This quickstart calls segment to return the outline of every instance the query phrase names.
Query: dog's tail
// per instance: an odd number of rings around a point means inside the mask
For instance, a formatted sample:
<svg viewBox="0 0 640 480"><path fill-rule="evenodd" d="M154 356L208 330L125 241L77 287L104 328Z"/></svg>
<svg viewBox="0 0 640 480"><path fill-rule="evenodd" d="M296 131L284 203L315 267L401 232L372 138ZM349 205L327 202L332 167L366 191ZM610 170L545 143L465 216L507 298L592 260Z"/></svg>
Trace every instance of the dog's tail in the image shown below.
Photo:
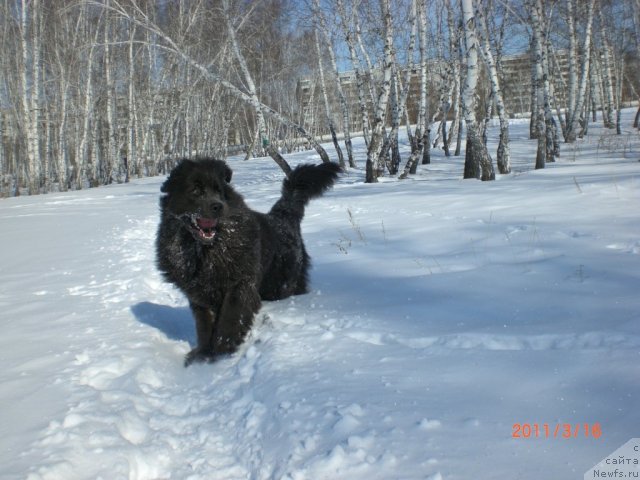
<svg viewBox="0 0 640 480"><path fill-rule="evenodd" d="M282 189L282 196L273 206L270 212L271 215L295 219L301 221L304 215L304 209L310 200L320 196L334 184L342 170L338 164L334 163L322 163L317 165L304 164L297 166L283 182Z"/></svg>

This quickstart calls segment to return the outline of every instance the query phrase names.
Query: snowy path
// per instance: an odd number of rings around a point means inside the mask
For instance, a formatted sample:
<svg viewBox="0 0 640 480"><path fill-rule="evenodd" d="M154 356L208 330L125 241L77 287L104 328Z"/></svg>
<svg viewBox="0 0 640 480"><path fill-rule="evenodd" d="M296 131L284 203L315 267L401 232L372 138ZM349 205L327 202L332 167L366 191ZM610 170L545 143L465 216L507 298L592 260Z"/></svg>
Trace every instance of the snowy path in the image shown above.
<svg viewBox="0 0 640 480"><path fill-rule="evenodd" d="M543 172L529 171L532 145L517 128L513 134L516 173L489 184L459 181L460 160L440 157L414 181L359 184L362 172L350 172L328 196L313 203L302 227L314 264L311 294L264 305L252 337L238 354L215 364L182 368L182 359L195 335L184 297L162 281L153 264L159 179L138 180L127 186L0 201L0 306L2 371L0 375L0 478L15 479L355 479L574 479L639 432L640 364L640 235L638 142L604 153L594 139ZM281 175L269 161L233 162L235 184L253 207L265 211L278 195ZM513 439L513 423L581 424L601 424L602 438ZM307 161L307 154L293 154L290 161Z"/></svg>

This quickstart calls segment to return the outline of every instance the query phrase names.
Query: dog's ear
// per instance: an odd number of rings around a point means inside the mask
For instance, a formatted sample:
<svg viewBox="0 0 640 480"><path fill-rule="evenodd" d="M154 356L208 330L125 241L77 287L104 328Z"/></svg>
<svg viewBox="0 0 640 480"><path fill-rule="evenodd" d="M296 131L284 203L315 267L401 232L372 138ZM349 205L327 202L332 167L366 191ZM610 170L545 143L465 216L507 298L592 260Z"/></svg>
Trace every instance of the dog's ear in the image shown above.
<svg viewBox="0 0 640 480"><path fill-rule="evenodd" d="M172 182L170 180L172 179L168 178L162 185L160 189L161 193L168 193L171 189Z"/></svg>
<svg viewBox="0 0 640 480"><path fill-rule="evenodd" d="M232 176L232 171L225 161L216 159L210 159L213 171L219 179L223 179L226 184L230 183Z"/></svg>
<svg viewBox="0 0 640 480"><path fill-rule="evenodd" d="M166 181L162 185L160 191L163 193L169 193L174 190L176 186L180 183L190 165L193 164L193 161L186 159L182 159L173 169L170 174Z"/></svg>

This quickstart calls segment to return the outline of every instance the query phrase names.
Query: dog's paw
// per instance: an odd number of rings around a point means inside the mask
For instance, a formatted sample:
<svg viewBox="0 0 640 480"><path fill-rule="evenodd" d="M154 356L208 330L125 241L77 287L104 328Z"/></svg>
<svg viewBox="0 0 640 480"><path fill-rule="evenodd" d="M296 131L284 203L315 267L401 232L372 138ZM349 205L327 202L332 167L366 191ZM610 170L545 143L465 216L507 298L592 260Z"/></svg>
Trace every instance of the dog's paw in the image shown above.
<svg viewBox="0 0 640 480"><path fill-rule="evenodd" d="M214 352L210 351L204 351L197 348L193 348L185 357L184 362L184 367L187 367L194 363L211 363L216 360L217 356Z"/></svg>

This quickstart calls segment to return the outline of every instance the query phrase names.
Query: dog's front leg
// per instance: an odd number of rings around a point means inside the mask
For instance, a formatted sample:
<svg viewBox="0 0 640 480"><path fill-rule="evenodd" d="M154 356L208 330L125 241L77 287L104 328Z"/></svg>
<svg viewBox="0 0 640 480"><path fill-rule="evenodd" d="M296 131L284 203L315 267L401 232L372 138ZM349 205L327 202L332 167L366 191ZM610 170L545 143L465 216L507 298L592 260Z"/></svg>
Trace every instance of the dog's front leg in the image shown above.
<svg viewBox="0 0 640 480"><path fill-rule="evenodd" d="M190 307L194 317L197 337L197 346L188 353L185 358L185 367L195 362L209 362L213 360L215 355L213 348L214 314L210 308L190 303Z"/></svg>
<svg viewBox="0 0 640 480"><path fill-rule="evenodd" d="M216 354L233 353L243 341L253 323L254 317L260 308L261 304L260 297L254 285L238 285L226 294L223 303L216 326L213 343Z"/></svg>

